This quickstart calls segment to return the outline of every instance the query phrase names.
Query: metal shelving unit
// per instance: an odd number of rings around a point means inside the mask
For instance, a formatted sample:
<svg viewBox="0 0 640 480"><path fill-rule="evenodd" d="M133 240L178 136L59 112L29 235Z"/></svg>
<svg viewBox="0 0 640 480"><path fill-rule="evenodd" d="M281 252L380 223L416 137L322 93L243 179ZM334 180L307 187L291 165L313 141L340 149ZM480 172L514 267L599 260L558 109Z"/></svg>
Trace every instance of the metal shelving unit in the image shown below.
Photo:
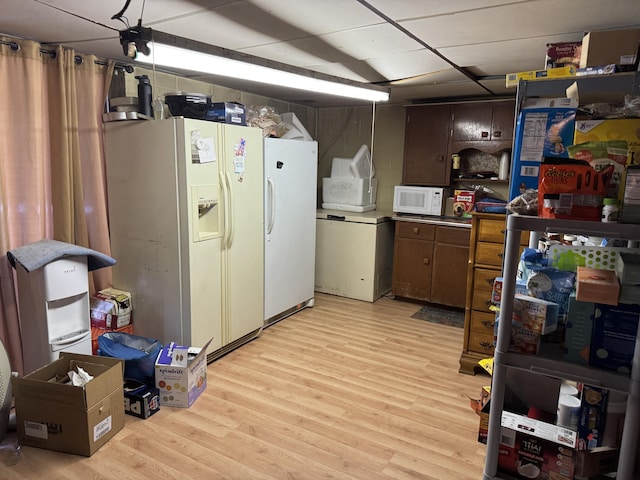
<svg viewBox="0 0 640 480"><path fill-rule="evenodd" d="M520 237L522 231L541 232L558 232L591 235L615 239L636 240L640 239L640 225L621 224L549 219L545 218L510 215L507 220L503 274L504 279L496 349L495 348L490 412L484 474L483 480L496 480L504 477L498 476L498 457L502 414L504 403L506 370L510 368L515 368L528 371L532 373L581 382L586 384L628 393L627 407L618 465L617 478L623 480L633 480L637 443L640 432L640 335L636 340L631 376L627 376L608 370L585 367L549 357L520 354L509 352L509 346L511 335L511 318L519 257Z"/></svg>

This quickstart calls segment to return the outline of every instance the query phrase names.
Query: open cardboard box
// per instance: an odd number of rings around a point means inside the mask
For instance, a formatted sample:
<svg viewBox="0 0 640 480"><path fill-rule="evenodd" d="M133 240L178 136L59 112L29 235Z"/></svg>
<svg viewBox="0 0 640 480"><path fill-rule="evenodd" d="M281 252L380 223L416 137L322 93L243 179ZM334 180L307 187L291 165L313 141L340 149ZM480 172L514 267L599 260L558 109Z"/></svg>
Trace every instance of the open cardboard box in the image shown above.
<svg viewBox="0 0 640 480"><path fill-rule="evenodd" d="M18 439L22 445L48 449L87 456L91 456L124 426L124 407L123 380L124 362L117 358L61 352L59 359L23 377L13 378L12 383L15 400ZM75 386L68 382L68 372L76 369L80 367L95 378L82 386Z"/></svg>

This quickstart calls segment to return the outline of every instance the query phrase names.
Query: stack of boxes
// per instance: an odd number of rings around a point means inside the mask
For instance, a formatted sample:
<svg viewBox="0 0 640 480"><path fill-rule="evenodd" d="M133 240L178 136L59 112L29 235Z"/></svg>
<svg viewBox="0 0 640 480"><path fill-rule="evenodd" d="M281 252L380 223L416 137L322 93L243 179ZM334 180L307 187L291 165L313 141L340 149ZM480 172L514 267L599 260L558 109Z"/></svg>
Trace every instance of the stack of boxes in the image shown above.
<svg viewBox="0 0 640 480"><path fill-rule="evenodd" d="M525 100L517 117L509 197L511 201L529 189L538 190L538 215L547 217L593 220L599 217L603 204L621 204L620 213L613 216L627 223L640 223L640 160L638 152L640 148L640 118L634 118L633 110L617 114L622 105L609 105L606 111L594 111L588 116L583 112L578 112L578 84L567 90L567 96L560 98L540 98ZM640 41L640 28L601 32L589 32L581 41L547 45L546 70L539 72L524 72L507 76L507 83L517 84L520 78L531 80L539 78L550 78L556 75L575 76L637 70ZM581 179L568 192L554 187L552 179L545 183L543 163L576 164L575 160L583 160L593 168L590 184L585 182L585 175L575 175ZM583 197L593 204L594 214L586 218L582 209L577 206ZM563 216L554 216L553 211L542 207L548 201L553 208L561 208ZM604 172L598 179L600 184L606 179L607 188L596 188L595 175ZM604 171L610 164L613 168L612 174ZM551 185L551 191L546 190L546 185ZM565 68L574 72L561 72Z"/></svg>
<svg viewBox="0 0 640 480"><path fill-rule="evenodd" d="M100 291L90 298L90 308L92 339L92 352L95 356L98 352L98 337L104 333L113 331L133 334L132 309L132 302L131 293L113 288L107 288Z"/></svg>
<svg viewBox="0 0 640 480"><path fill-rule="evenodd" d="M538 355L541 349L563 352L565 361L616 371L628 375L630 371L640 319L640 305L635 304L640 297L640 254L613 250L609 253L618 256L605 269L578 265L575 274L575 285L569 296L563 315L559 293L551 294L552 287L539 279L532 283L534 269L520 266L520 273L526 273L516 281L510 345L509 351L525 354ZM625 402L613 402L611 412L608 411L610 398L615 399L621 395L596 386L577 384L579 405L576 409L577 425L568 427L554 423L556 412L537 408L529 395L518 397L518 403L505 397L505 410L503 414L499 463L500 469L522 478L538 478L543 475L558 479L581 478L616 470L620 431ZM485 398L471 404L481 417L478 440L485 443L490 402ZM502 296L503 279L496 278L491 301L499 307ZM557 344L550 335L559 325L558 318L567 323L564 338ZM506 388L508 393L519 385L534 381L529 378L515 382L507 378ZM544 299L545 293L558 297L558 304ZM554 267L545 265L544 269L551 278ZM530 410L521 407L526 397ZM542 253L537 261L547 263ZM546 461L552 458L559 460L555 462ZM551 390L545 386L545 395Z"/></svg>

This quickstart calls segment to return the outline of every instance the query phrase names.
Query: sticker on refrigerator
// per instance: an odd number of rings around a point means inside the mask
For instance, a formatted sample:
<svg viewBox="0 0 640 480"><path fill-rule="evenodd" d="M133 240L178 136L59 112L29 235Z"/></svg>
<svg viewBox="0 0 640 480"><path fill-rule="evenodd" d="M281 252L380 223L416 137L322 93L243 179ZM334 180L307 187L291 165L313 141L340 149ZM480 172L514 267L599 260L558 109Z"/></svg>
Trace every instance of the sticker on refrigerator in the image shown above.
<svg viewBox="0 0 640 480"><path fill-rule="evenodd" d="M239 144L234 145L234 173L241 174L245 172L246 145L246 140L243 138L241 138Z"/></svg>

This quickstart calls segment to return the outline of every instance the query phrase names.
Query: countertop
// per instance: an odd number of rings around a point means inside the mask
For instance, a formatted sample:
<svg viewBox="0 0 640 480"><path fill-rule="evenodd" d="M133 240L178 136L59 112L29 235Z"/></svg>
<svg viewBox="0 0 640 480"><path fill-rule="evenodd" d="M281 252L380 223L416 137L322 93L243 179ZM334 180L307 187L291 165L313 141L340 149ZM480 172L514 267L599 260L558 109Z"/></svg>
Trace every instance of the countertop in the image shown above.
<svg viewBox="0 0 640 480"><path fill-rule="evenodd" d="M431 224L454 227L467 228L471 228L471 218L465 218L445 216L412 215L407 214L405 215L399 215L395 214L391 220Z"/></svg>
<svg viewBox="0 0 640 480"><path fill-rule="evenodd" d="M316 215L317 219L335 220L342 221L360 223L376 224L390 221L392 217L393 213L389 212L375 210L364 212L355 212L331 209L318 209Z"/></svg>

